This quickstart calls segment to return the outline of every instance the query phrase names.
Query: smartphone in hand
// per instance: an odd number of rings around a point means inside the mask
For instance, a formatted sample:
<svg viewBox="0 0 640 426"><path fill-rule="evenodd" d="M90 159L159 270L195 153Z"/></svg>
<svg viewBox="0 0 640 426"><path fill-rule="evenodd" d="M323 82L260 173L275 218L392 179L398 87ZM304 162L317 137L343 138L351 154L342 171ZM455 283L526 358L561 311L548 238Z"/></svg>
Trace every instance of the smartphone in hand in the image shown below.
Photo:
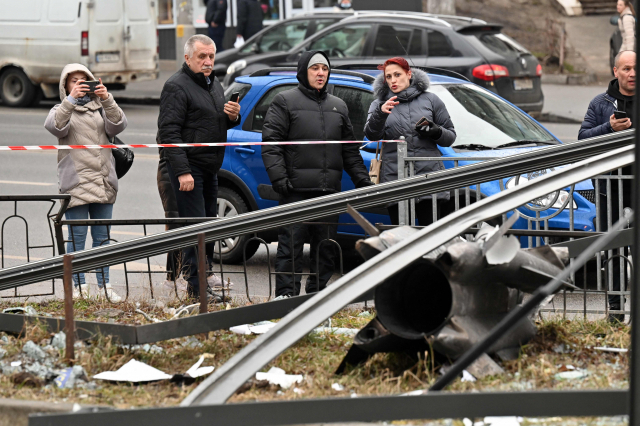
<svg viewBox="0 0 640 426"><path fill-rule="evenodd" d="M96 86L100 84L100 81L96 80L92 80L94 81L86 81L81 84L84 84L89 86L88 94L89 93L94 93L96 88Z"/></svg>
<svg viewBox="0 0 640 426"><path fill-rule="evenodd" d="M624 119L628 118L626 112L622 111L614 111L614 115L615 119Z"/></svg>
<svg viewBox="0 0 640 426"><path fill-rule="evenodd" d="M423 117L417 122L415 127L417 128L430 125L429 124L429 120L425 117Z"/></svg>
<svg viewBox="0 0 640 426"><path fill-rule="evenodd" d="M235 92L231 95L230 100L230 102L238 103L240 94L239 92Z"/></svg>

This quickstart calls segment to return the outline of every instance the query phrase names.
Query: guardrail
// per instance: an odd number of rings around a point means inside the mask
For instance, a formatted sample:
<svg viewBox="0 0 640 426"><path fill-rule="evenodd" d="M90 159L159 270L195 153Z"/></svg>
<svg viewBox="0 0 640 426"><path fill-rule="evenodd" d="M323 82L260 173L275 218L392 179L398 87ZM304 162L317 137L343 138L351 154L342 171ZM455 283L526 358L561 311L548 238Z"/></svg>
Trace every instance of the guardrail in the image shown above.
<svg viewBox="0 0 640 426"><path fill-rule="evenodd" d="M87 272L93 269L164 253L197 244L197 234L205 232L207 243L244 234L259 232L267 229L316 219L345 212L347 204L359 209L405 200L421 195L453 190L483 182L510 177L516 175L571 163L633 143L633 131L626 131L569 144L554 146L512 156L421 176L317 198L300 203L294 203L177 229L171 231L74 253L73 272ZM62 256L0 270L0 291L62 276Z"/></svg>

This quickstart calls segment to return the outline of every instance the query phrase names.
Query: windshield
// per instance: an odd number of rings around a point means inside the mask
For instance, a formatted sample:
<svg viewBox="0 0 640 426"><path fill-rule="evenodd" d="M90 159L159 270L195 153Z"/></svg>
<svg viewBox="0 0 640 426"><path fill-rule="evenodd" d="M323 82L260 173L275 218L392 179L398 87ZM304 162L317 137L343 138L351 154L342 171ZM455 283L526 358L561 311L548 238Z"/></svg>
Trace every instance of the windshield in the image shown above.
<svg viewBox="0 0 640 426"><path fill-rule="evenodd" d="M519 141L542 142L557 142L551 134L529 117L504 101L482 89L469 84L450 84L446 85L432 85L429 90L437 95L444 102L454 124L457 136L453 147L464 145L482 145L493 148L506 144Z"/></svg>

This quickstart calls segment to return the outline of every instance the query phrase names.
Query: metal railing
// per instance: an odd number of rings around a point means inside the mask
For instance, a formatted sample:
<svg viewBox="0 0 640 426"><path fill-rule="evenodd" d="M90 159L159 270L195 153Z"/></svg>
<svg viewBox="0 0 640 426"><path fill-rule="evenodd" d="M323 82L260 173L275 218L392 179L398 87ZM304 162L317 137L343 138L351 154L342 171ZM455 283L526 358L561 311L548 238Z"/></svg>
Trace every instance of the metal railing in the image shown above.
<svg viewBox="0 0 640 426"><path fill-rule="evenodd" d="M519 229L510 230L512 234L520 236L523 246L532 247L551 244L583 237L585 232L576 229L576 198L583 206L586 201L595 206L595 215L588 225L581 224L582 229L587 226L593 231L600 233L609 229L616 222L621 219L631 204L631 182L633 177L629 166L604 175L592 176L593 190L575 190L575 183L563 191L558 191L545 197L533 200L519 208ZM628 246L596 254L592 261L571 277L583 291L570 295L565 291L553 300L550 306L543 308L541 312L569 314L596 315L623 315L631 313L624 305L631 295L627 284L632 268ZM481 162L496 160L505 157L412 157L407 154L407 142L398 142L397 146L398 178L415 177L415 164L420 161L435 161L452 162L454 169L460 167L460 163ZM483 189L484 183L477 182L473 185L451 190L452 212L488 196ZM398 206L401 225L417 226L416 198L401 202ZM498 179L500 190L520 184L520 180L527 181L548 173L546 169ZM549 224L554 218L565 218L567 229L561 230ZM441 219L440 210L432 203L433 221ZM572 308L567 305L580 305L580 308ZM595 308L588 305L601 305ZM610 310L610 304L616 308ZM502 221L507 219L503 214Z"/></svg>

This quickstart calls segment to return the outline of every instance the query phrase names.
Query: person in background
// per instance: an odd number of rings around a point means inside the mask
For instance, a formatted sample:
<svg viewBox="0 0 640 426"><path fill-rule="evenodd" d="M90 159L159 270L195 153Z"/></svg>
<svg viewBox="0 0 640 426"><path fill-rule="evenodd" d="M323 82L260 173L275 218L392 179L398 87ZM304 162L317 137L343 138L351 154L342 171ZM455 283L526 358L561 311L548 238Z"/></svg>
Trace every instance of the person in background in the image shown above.
<svg viewBox="0 0 640 426"><path fill-rule="evenodd" d="M406 138L408 155L418 157L441 157L438 145L448 147L455 142L456 132L445 105L437 95L429 91L430 80L426 73L418 69L412 69L404 58L394 57L377 67L384 72L376 78L373 86L375 99L369 109L364 131L366 137L371 141L397 139L402 136ZM380 175L380 184L398 179L397 147L395 143L382 143L382 165ZM427 226L433 222L433 214L432 195L418 197L416 204L416 214L420 226ZM418 175L445 169L442 161L420 161L415 163L415 174ZM389 215L393 224L399 224L398 204L388 206ZM437 194L437 200L449 200L449 192ZM417 127L418 122L424 117L427 121L424 126ZM440 202L435 206L439 217Z"/></svg>
<svg viewBox="0 0 640 426"><path fill-rule="evenodd" d="M54 106L50 111L45 122L45 128L58 139L60 145L106 145L111 143L110 138L123 132L127 125L126 116L101 81L92 93L86 81L95 80L94 75L82 64L68 64L62 70L59 86L61 103ZM110 149L74 149L58 151L58 182L60 194L71 194L71 200L65 214L66 220L93 219L111 219L118 188L118 180L115 169L115 162ZM84 250L88 226L69 226L70 241L67 246L67 253ZM109 267L99 269L96 273L99 288L105 292L110 301L118 303L122 299L113 289L109 279ZM109 244L109 230L107 226L91 226L92 247ZM89 297L89 284L85 283L84 273L73 274L73 297Z"/></svg>
<svg viewBox="0 0 640 426"><path fill-rule="evenodd" d="M184 47L185 62L180 70L168 79L164 86L161 94L157 141L164 144L227 142L227 129L237 126L240 122L240 105L235 102L224 102L224 93L221 85L212 74L216 50L215 42L205 35L194 35L188 39ZM175 197L180 217L217 217L217 196L218 184L217 175L224 158L225 147L206 147L163 148L162 153ZM193 298L199 298L199 287L196 250L193 246L183 250L182 259L183 274L188 283L188 295ZM213 296L208 299L218 301Z"/></svg>
<svg viewBox="0 0 640 426"><path fill-rule="evenodd" d="M242 38L246 41L247 40L263 28L263 21L264 15L262 6L259 0L238 0L237 21L238 19L237 28L237 38Z"/></svg>
<svg viewBox="0 0 640 426"><path fill-rule="evenodd" d="M353 10L353 8L351 0L338 0L335 6L334 7L334 11L340 12L343 11L349 11Z"/></svg>
<svg viewBox="0 0 640 426"><path fill-rule="evenodd" d="M205 16L205 20L208 25L208 35L214 42L216 46L216 52L218 53L224 51L223 43L226 29L227 7L227 0L208 0Z"/></svg>
<svg viewBox="0 0 640 426"><path fill-rule="evenodd" d="M622 51L615 57L613 72L616 78L610 81L608 88L605 93L597 95L590 103L578 135L579 140L603 135L634 128L634 103L636 68L636 53L632 51ZM607 231L609 222L607 204L607 181L601 178L598 182L600 213L599 231ZM611 201L611 223L615 223L622 215L618 196L620 181L616 179L611 179L611 194L615 194ZM615 291L620 291L621 287L620 275L621 271L620 262L618 258L608 261L608 255L602 257L603 267L607 264L612 265L613 277L610 288ZM631 207L632 199L632 181L628 179L622 179L622 208ZM609 310L621 310L624 306L624 298L619 295L608 295ZM609 314L608 319L612 323L624 321L624 314ZM633 175L632 165L622 168L622 175ZM619 254L624 255L626 250L621 249ZM596 188L596 180L593 180L594 188ZM626 117L619 117L622 113Z"/></svg>
<svg viewBox="0 0 640 426"><path fill-rule="evenodd" d="M617 11L620 15L618 22L618 25L621 33L622 43L619 52L628 51L635 51L635 39L636 15L632 0L617 0Z"/></svg>
<svg viewBox="0 0 640 426"><path fill-rule="evenodd" d="M262 141L298 141L309 140L332 141L354 141L355 137L345 102L327 92L327 83L330 77L330 61L322 51L303 52L298 62L298 87L282 92L275 96L267 112L262 130ZM341 182L343 171L347 172L357 188L373 185L356 144L311 144L307 145L270 145L262 147L262 158L273 188L280 196L280 205L303 201L341 191ZM300 275L292 276L292 255L296 274L302 273L303 246L310 237L310 272L306 284L306 293L316 292L325 288L334 271L335 252L332 243L320 244L325 239L336 239L338 216L320 219L332 225L299 223L279 228L275 270L280 273L276 277L276 299L300 295ZM319 255L319 269L316 261ZM315 278L319 272L319 282Z"/></svg>

